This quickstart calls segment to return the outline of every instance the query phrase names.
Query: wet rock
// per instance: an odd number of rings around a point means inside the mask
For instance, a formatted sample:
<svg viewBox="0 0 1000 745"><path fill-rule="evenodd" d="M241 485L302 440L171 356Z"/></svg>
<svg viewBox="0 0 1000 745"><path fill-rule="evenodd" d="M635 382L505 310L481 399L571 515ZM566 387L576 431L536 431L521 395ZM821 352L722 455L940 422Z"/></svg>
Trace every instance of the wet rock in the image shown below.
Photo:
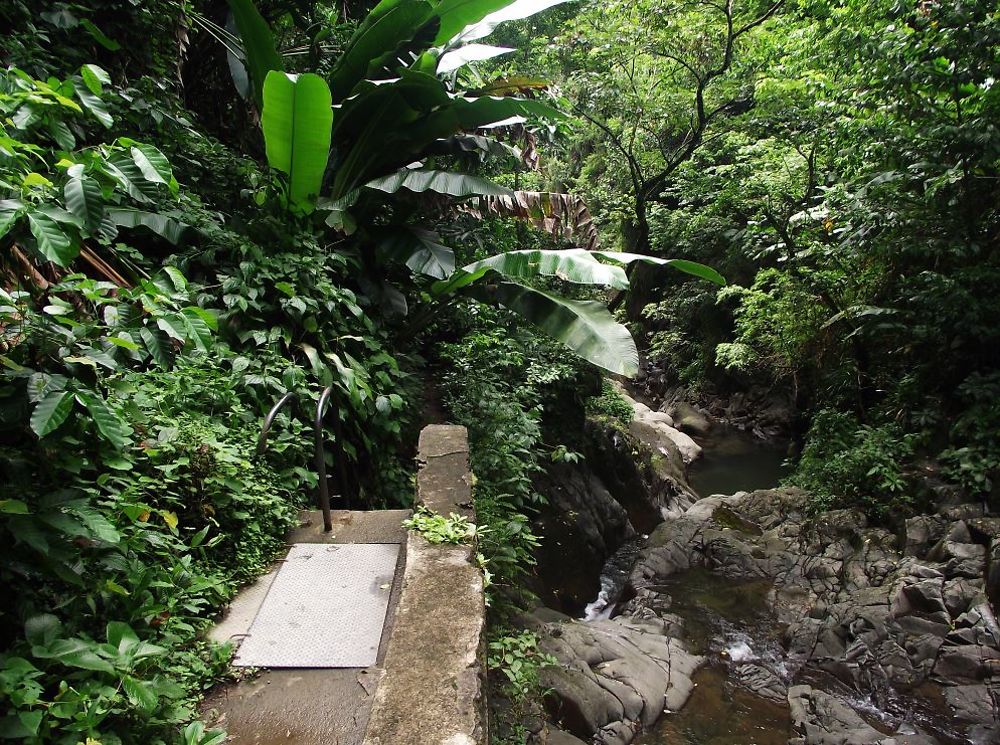
<svg viewBox="0 0 1000 745"><path fill-rule="evenodd" d="M678 401L669 412L678 428L685 433L697 436L706 436L711 429L711 421L703 411L685 401Z"/></svg>
<svg viewBox="0 0 1000 745"><path fill-rule="evenodd" d="M539 551L536 592L549 604L569 612L575 612L583 608L592 596L605 559L621 545L636 535L625 508L613 497L600 479L586 465L553 464L536 481L536 489L546 497L548 504L538 521L538 527L546 539ZM565 566L573 566L573 571L566 571Z"/></svg>
<svg viewBox="0 0 1000 745"><path fill-rule="evenodd" d="M991 690L987 685L981 684L950 686L943 691L944 697L954 716L960 722L971 725L968 731L969 739L977 745L992 745L1000 740L1000 717L997 713L1000 705L1000 693Z"/></svg>
<svg viewBox="0 0 1000 745"><path fill-rule="evenodd" d="M974 644L963 644L955 645L947 642L941 646L933 671L934 676L940 680L950 683L969 684L980 682L990 675L994 666L988 663L992 660L1000 660L1000 652L996 648Z"/></svg>
<svg viewBox="0 0 1000 745"><path fill-rule="evenodd" d="M587 419L584 430L586 435L584 453L588 467L597 475L611 494L625 509L634 528L641 533L649 533L662 522L665 515L685 509L698 498L687 482L683 460L680 456L670 457L609 422Z"/></svg>
<svg viewBox="0 0 1000 745"><path fill-rule="evenodd" d="M802 745L870 745L883 742L885 736L866 723L860 715L839 697L813 688L807 685L791 686L787 695L794 729L801 737L796 741Z"/></svg>
<svg viewBox="0 0 1000 745"><path fill-rule="evenodd" d="M557 728L547 725L541 736L532 741L532 745L587 745L584 741Z"/></svg>
<svg viewBox="0 0 1000 745"><path fill-rule="evenodd" d="M786 700L787 694L787 687L785 683L773 670L758 664L749 663L737 666L734 671L734 678L740 685L765 699L778 703Z"/></svg>
<svg viewBox="0 0 1000 745"><path fill-rule="evenodd" d="M946 519L939 516L917 516L905 520L905 541L904 554L920 558L925 557L930 548L943 538L947 525Z"/></svg>
<svg viewBox="0 0 1000 745"><path fill-rule="evenodd" d="M664 636L665 624L636 622L625 618L587 623L548 612L526 616L525 623L539 634L541 651L556 656L559 667L545 667L540 673L542 685L551 691L547 701L550 715L563 729L577 737L608 745L626 745L641 730L652 726L665 709L675 710L684 705L693 687L691 677L704 661L702 657L688 653L679 640Z"/></svg>

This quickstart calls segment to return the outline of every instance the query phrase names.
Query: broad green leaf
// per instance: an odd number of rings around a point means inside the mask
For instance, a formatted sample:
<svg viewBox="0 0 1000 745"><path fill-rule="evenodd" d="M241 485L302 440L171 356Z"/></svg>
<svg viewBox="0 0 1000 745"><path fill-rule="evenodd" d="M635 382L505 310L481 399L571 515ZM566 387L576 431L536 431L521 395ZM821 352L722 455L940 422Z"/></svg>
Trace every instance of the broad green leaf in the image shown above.
<svg viewBox="0 0 1000 745"><path fill-rule="evenodd" d="M440 18L440 26L437 36L434 41L434 46L440 46L445 45L470 25L477 23L490 14L512 4L512 0L442 0L435 9L435 14Z"/></svg>
<svg viewBox="0 0 1000 745"><path fill-rule="evenodd" d="M448 52L441 57L438 63L437 72L441 74L446 74L454 71L471 62L487 60L516 51L512 48L480 44L470 44Z"/></svg>
<svg viewBox="0 0 1000 745"><path fill-rule="evenodd" d="M58 428L68 417L73 407L74 398L71 391L57 391L51 393L38 403L31 415L30 422L31 429L41 438L46 436Z"/></svg>
<svg viewBox="0 0 1000 745"><path fill-rule="evenodd" d="M383 0L371 10L352 36L336 64L330 77L335 102L340 103L351 95L356 85L364 79L372 63L397 49L406 42L413 39L434 14L431 4L422 0Z"/></svg>
<svg viewBox="0 0 1000 745"><path fill-rule="evenodd" d="M292 207L310 213L321 186L329 155L333 117L330 89L321 77L310 73L294 76L272 70L267 77L264 88L264 103L262 121L267 159L271 167L289 175L289 200Z"/></svg>
<svg viewBox="0 0 1000 745"><path fill-rule="evenodd" d="M80 85L74 82L73 87L84 108L86 109L106 127L111 127L114 121L105 104L101 98L84 85Z"/></svg>
<svg viewBox="0 0 1000 745"><path fill-rule="evenodd" d="M31 736L36 736L46 712L39 710L22 710L18 712L19 723L23 726L25 731Z"/></svg>
<svg viewBox="0 0 1000 745"><path fill-rule="evenodd" d="M169 314L157 319L156 326L170 337L184 343L187 339L185 332L186 326L183 317L177 313Z"/></svg>
<svg viewBox="0 0 1000 745"><path fill-rule="evenodd" d="M83 356L91 360L95 363L111 371L117 371L120 367L117 361L112 357L102 350L91 347L83 347L81 350Z"/></svg>
<svg viewBox="0 0 1000 745"><path fill-rule="evenodd" d="M156 707L158 703L158 699L149 682L140 681L130 676L126 675L122 680L122 685L127 697L131 703L146 712L152 712Z"/></svg>
<svg viewBox="0 0 1000 745"><path fill-rule="evenodd" d="M108 209L108 215L117 227L131 229L143 227L160 236L172 244L177 245L182 239L185 232L190 226L172 217L157 213L140 210L123 208Z"/></svg>
<svg viewBox="0 0 1000 745"><path fill-rule="evenodd" d="M206 352L212 345L212 333L204 318L191 307L182 309L181 316L187 328L187 337L195 346L200 351Z"/></svg>
<svg viewBox="0 0 1000 745"><path fill-rule="evenodd" d="M173 266L167 265L164 266L162 271L167 275L173 285L174 289L179 292L185 292L189 283L180 270Z"/></svg>
<svg viewBox="0 0 1000 745"><path fill-rule="evenodd" d="M92 93L99 96L103 91L103 85L110 85L111 81L110 77L104 69L94 64L84 64L80 70L81 76L84 82Z"/></svg>
<svg viewBox="0 0 1000 745"><path fill-rule="evenodd" d="M158 329L152 329L144 327L139 330L139 335L151 357L158 367L162 369L170 369L172 358L169 339L165 333Z"/></svg>
<svg viewBox="0 0 1000 745"><path fill-rule="evenodd" d="M140 346L130 339L125 337L125 332L122 332L122 335L105 337L106 341L115 346L126 349L130 351L137 352L141 350Z"/></svg>
<svg viewBox="0 0 1000 745"><path fill-rule="evenodd" d="M639 254L624 252L602 251L593 251L594 255L619 264L626 265L635 262L641 262L661 266L669 266L678 270L709 281L719 285L726 285L726 279L714 269L700 263L682 259L667 259Z"/></svg>
<svg viewBox="0 0 1000 745"><path fill-rule="evenodd" d="M25 623L25 637L31 645L46 646L57 639L62 629L62 624L58 617L52 614L38 614L28 618Z"/></svg>
<svg viewBox="0 0 1000 745"><path fill-rule="evenodd" d="M77 400L88 410L100 434L117 449L122 449L128 442L129 429L109 407L102 397L90 392L81 391L76 394Z"/></svg>
<svg viewBox="0 0 1000 745"><path fill-rule="evenodd" d="M475 274L482 268L491 269L511 279L528 279L541 276L547 276L578 284L600 285L618 289L628 288L628 279L622 267L599 263L590 252L582 249L547 250L538 249L505 252L468 265L461 270L468 274Z"/></svg>
<svg viewBox="0 0 1000 745"><path fill-rule="evenodd" d="M469 293L478 299L500 304L525 318L551 337L565 345L582 358L610 372L632 378L638 371L638 351L628 330L616 321L605 306L599 302L567 299L542 290L504 281L494 289L473 286Z"/></svg>
<svg viewBox="0 0 1000 745"><path fill-rule="evenodd" d="M392 258L404 262L414 273L421 274L442 280L451 275L455 268L455 257L453 249L440 243L437 233L417 228L408 227L393 230L379 240L379 250L388 258Z"/></svg>
<svg viewBox="0 0 1000 745"><path fill-rule="evenodd" d="M0 501L0 513L9 514L30 514L26 503L20 500L14 499L4 499Z"/></svg>
<svg viewBox="0 0 1000 745"><path fill-rule="evenodd" d="M17 221L23 213L21 210L5 210L0 212L0 238L2 238L13 228Z"/></svg>
<svg viewBox="0 0 1000 745"><path fill-rule="evenodd" d="M55 140L59 147L66 151L70 151L75 147L76 139L73 133L65 122L59 119L48 121L47 126L48 130Z"/></svg>
<svg viewBox="0 0 1000 745"><path fill-rule="evenodd" d="M80 20L80 26L84 28L92 38L105 48L113 52L118 51L122 48L120 44L107 36L94 24L90 20L85 18Z"/></svg>
<svg viewBox="0 0 1000 745"><path fill-rule="evenodd" d="M523 19L570 0L510 0L499 3L495 0L444 0L439 6L438 11L442 18L441 30L435 44L448 43L449 47L460 43L465 43L489 36L497 26L503 22ZM456 27L461 23L461 28Z"/></svg>
<svg viewBox="0 0 1000 745"><path fill-rule="evenodd" d="M390 175L368 182L365 187L393 194L404 188L410 191L419 193L430 191L456 197L488 195L493 196L513 196L513 191L483 178L449 171L408 169L404 168Z"/></svg>
<svg viewBox="0 0 1000 745"><path fill-rule="evenodd" d="M110 621L106 627L106 638L109 645L117 650L118 654L125 654L138 645L140 641L139 637L129 624L119 621Z"/></svg>
<svg viewBox="0 0 1000 745"><path fill-rule="evenodd" d="M112 523L99 512L91 507L78 507L73 510L86 527L92 538L107 543L114 545L119 544L121 536Z"/></svg>
<svg viewBox="0 0 1000 745"><path fill-rule="evenodd" d="M35 372L29 377L27 387L28 400L32 403L38 403L52 393L57 391L61 391L65 389L69 381L68 377L61 375L52 375L45 373ZM58 300L52 296L51 300Z"/></svg>
<svg viewBox="0 0 1000 745"><path fill-rule="evenodd" d="M53 186L52 181L41 174L36 172L29 172L22 178L22 187L43 186Z"/></svg>
<svg viewBox="0 0 1000 745"><path fill-rule="evenodd" d="M59 639L43 648L37 646L33 647L32 652L34 656L44 659L55 659L66 666L114 674L114 667L95 652L93 643L78 639Z"/></svg>
<svg viewBox="0 0 1000 745"><path fill-rule="evenodd" d="M148 144L130 141L130 151L133 161L147 180L151 182L165 184L172 193L176 194L179 188L176 180L172 172L172 168L166 156L157 148Z"/></svg>
<svg viewBox="0 0 1000 745"><path fill-rule="evenodd" d="M242 40L246 68L253 83L254 98L259 110L263 110L263 92L266 79L270 71L280 71L284 69L281 57L276 50L273 36L270 29L251 0L228 0L239 35Z"/></svg>
<svg viewBox="0 0 1000 745"><path fill-rule="evenodd" d="M112 178L116 180L128 193L131 197L141 202L149 202L160 199L162 195L161 185L147 180L129 154L122 152L116 152L103 163L104 167Z"/></svg>
<svg viewBox="0 0 1000 745"><path fill-rule="evenodd" d="M85 226L92 231L99 227L104 213L104 201L101 187L95 179L85 176L70 178L64 186L64 197L68 210L82 220Z"/></svg>

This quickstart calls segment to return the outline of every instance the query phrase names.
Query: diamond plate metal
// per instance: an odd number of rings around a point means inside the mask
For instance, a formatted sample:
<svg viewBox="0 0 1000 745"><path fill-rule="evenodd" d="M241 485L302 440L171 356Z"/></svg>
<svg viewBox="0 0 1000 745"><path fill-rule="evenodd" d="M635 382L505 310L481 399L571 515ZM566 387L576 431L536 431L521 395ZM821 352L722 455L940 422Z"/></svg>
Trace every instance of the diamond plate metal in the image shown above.
<svg viewBox="0 0 1000 745"><path fill-rule="evenodd" d="M399 551L399 544L326 544L304 543L292 545L235 657L233 665L275 668L362 668L375 664Z"/></svg>

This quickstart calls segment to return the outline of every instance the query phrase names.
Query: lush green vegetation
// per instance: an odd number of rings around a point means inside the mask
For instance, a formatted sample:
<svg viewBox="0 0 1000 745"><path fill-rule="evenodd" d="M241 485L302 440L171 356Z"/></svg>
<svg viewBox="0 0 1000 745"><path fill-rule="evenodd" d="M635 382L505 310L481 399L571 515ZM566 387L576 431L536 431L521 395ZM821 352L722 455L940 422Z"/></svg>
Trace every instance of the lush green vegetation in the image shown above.
<svg viewBox="0 0 1000 745"><path fill-rule="evenodd" d="M628 375L640 367L633 334L668 381L709 395L769 386L791 392L803 451L795 480L813 492L817 509L856 505L880 520L920 506L927 474L981 498L996 492L1000 385L997 229L1000 18L989 4L850 0L559 2L388 0L379 4L229 0L155 0L137 3L4 2L0 114L0 578L10 600L0 611L0 738L63 743L217 743L196 720L196 701L226 673L227 651L203 642L203 630L237 588L265 568L316 486L309 447L311 406L326 385L335 391L328 458L343 452L362 506L410 504L413 444L430 378L451 418L470 427L480 525L476 531L495 619L492 653L513 699L532 692L538 663L532 639L504 626L539 541L531 519L543 505L533 480L548 462L580 459L571 444L585 412L624 420L629 413L597 368ZM265 454L254 447L264 411L288 391L300 402L279 417ZM448 542L470 537L461 520L419 514L412 525Z"/></svg>
<svg viewBox="0 0 1000 745"><path fill-rule="evenodd" d="M578 118L567 141L543 160L545 180L585 197L606 244L618 243L630 250L697 259L713 265L731 281L721 292L705 284L679 284L669 275L650 276L636 267L623 310L643 338L651 363L678 384L710 396L754 387L787 389L796 402L795 433L807 443L798 481L823 495L819 504L857 504L880 516L919 501L924 474L960 485L974 497L990 495L999 466L994 441L996 406L985 403L997 386L1000 318L997 240L998 131L998 15L989 2L863 2L639 2L588 2L540 30L526 26L507 32L510 43L527 48L510 67L557 80ZM842 453L836 469L821 460ZM837 425L819 411L841 412ZM893 461L891 475L879 463Z"/></svg>
<svg viewBox="0 0 1000 745"><path fill-rule="evenodd" d="M625 289L625 266L641 260L719 281L714 271L689 261L555 249L551 240L492 240L484 228L481 247L460 264L444 233L464 220L480 226L484 215L529 218L556 233L584 227L572 199L514 191L485 177L486 160L501 183L525 154L511 143L529 119L541 124L565 121L566 114L535 96L544 85L479 77L466 63L490 57L490 47L476 43L499 23L488 15L510 3L487 0L465 3L390 0L375 6L233 2L68 5L60 2L5 4L4 71L0 80L0 465L5 489L0 502L0 577L12 600L0 613L0 737L37 742L217 742L221 736L192 721L201 692L225 674L227 651L204 643L201 632L237 588L265 568L316 485L307 448L310 406L324 386L332 387L337 424L326 436L348 462L350 489L369 507L409 503L412 450L421 394L423 354L449 361L453 381L467 361L458 342L438 344L452 325L467 323L483 335L478 362L506 344L509 371L530 370L498 433L501 449L478 463L483 565L507 589L531 561L530 480L538 447L536 391L574 367L504 342L519 333L506 313L517 314L594 363L623 374L635 371L639 360L631 336L591 294L565 290L564 283ZM280 417L265 453L255 448L262 415L277 398L291 391L300 405ZM449 541L467 529L447 519L418 514L413 524ZM456 417L472 389L445 385ZM483 381L498 397L518 390L515 379ZM508 19L529 16L553 3L537 2L506 11Z"/></svg>

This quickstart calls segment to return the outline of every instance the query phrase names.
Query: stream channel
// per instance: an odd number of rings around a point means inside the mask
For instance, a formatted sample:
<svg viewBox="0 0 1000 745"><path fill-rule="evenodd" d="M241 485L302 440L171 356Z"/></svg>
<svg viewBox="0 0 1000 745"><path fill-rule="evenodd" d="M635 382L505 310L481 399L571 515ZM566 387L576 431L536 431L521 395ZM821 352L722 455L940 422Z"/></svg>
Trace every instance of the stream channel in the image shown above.
<svg viewBox="0 0 1000 745"><path fill-rule="evenodd" d="M665 712L653 730L635 740L636 745L785 745L793 735L788 702L782 698L770 699L751 691L745 678L764 667L788 685L794 675L786 668L782 637L784 629L771 610L767 598L773 587L770 580L731 580L700 568L674 575L657 588L671 597L670 613L682 621L689 651L706 656L708 662L694 677L695 691L679 712ZM699 439L705 454L689 468L689 482L700 497L776 487L787 472L785 449L734 429L717 428L709 436ZM799 670L794 681L841 693L874 729L890 734L902 718L914 721L948 745L961 745L970 742L950 730L945 713L930 707L914 707L913 700L903 701L892 711L882 710L825 674ZM599 596L584 610L584 621L614 617L617 601L637 555L645 541L645 535L622 546L604 565Z"/></svg>

